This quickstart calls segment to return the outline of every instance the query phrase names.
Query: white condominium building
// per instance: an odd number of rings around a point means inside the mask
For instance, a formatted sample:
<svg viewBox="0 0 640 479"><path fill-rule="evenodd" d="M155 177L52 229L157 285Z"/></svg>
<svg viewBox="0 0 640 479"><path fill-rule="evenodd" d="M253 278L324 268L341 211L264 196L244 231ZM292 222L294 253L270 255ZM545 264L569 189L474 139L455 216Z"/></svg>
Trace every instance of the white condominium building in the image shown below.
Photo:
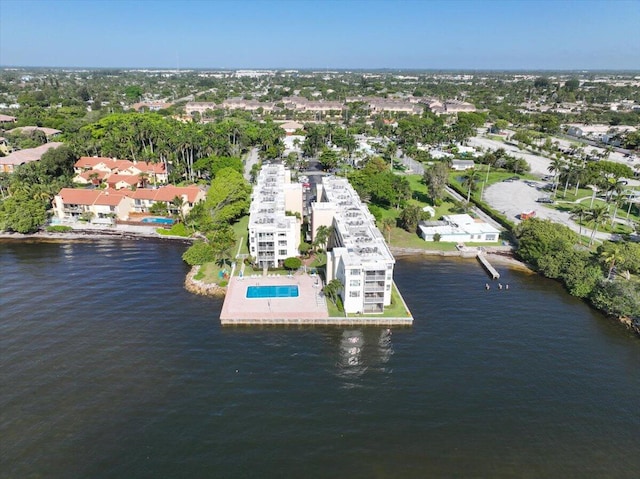
<svg viewBox="0 0 640 479"><path fill-rule="evenodd" d="M360 200L358 195L345 178L331 177L324 177L321 185L318 185L318 202L312 205L312 225L314 236L318 226L327 225L328 213L332 213L332 225L334 229L330 244L333 248L327 253L327 282L337 278L343 284L342 297L344 308L347 313L382 313L385 306L390 305L393 279L393 271L395 260L376 225L374 217Z"/></svg>
<svg viewBox="0 0 640 479"><path fill-rule="evenodd" d="M277 267L281 261L289 257L295 257L299 255L301 221L302 215L302 185L298 183L291 183L290 171L279 165L266 165L262 167L252 194L252 200L250 208L249 231L249 245L250 253L258 265L265 267Z"/></svg>

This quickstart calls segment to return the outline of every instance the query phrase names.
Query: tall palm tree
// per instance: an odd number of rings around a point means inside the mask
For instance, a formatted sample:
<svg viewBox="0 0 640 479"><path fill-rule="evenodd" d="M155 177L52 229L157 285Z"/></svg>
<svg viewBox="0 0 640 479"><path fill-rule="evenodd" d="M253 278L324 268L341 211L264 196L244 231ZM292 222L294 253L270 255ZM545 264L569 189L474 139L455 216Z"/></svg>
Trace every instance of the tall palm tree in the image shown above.
<svg viewBox="0 0 640 479"><path fill-rule="evenodd" d="M472 189L474 190L479 180L479 173L476 169L471 169L463 178L462 186L468 189L467 199L467 203L469 203Z"/></svg>
<svg viewBox="0 0 640 479"><path fill-rule="evenodd" d="M579 234L582 238L582 222L588 210L584 205L578 203L572 208L570 212L571 214L571 218L575 220L576 219L578 220L579 228Z"/></svg>
<svg viewBox="0 0 640 479"><path fill-rule="evenodd" d="M614 247L611 251L606 251L601 254L601 259L608 268L607 280L611 280L611 276L616 264L616 260L620 259L621 255L618 247Z"/></svg>
<svg viewBox="0 0 640 479"><path fill-rule="evenodd" d="M565 162L561 155L557 154L556 157L551 160L551 163L547 169L551 173L553 173L554 177L554 197L556 195L559 177L559 174L562 170L565 164Z"/></svg>
<svg viewBox="0 0 640 479"><path fill-rule="evenodd" d="M334 304L337 305L337 299L344 286L341 281L337 279L334 279L327 283L323 289L324 294L331 299Z"/></svg>
<svg viewBox="0 0 640 479"><path fill-rule="evenodd" d="M593 244L596 232L597 232L598 226L601 226L605 224L609 218L608 207L605 205L597 205L587 211L586 218L590 223L593 223L593 228L590 239L589 246Z"/></svg>
<svg viewBox="0 0 640 479"><path fill-rule="evenodd" d="M315 238L313 242L313 246L317 249L320 247L326 247L328 241L330 237L333 232L333 226L329 227L323 225L318 227L316 231Z"/></svg>
<svg viewBox="0 0 640 479"><path fill-rule="evenodd" d="M383 219L382 220L381 224L383 231L387 232L387 242L390 246L391 242L390 235L393 227L396 225L396 221L393 218L387 217Z"/></svg>

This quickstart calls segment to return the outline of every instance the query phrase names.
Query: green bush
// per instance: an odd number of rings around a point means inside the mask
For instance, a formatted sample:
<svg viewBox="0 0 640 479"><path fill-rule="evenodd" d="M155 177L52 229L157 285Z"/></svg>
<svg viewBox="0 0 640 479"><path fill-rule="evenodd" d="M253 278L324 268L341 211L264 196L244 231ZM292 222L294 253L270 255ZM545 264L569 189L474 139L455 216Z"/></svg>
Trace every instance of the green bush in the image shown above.
<svg viewBox="0 0 640 479"><path fill-rule="evenodd" d="M170 229L158 228L156 231L161 235L177 236L188 237L192 235L187 229L183 223L175 223Z"/></svg>
<svg viewBox="0 0 640 479"><path fill-rule="evenodd" d="M228 285L228 281L224 280L219 283L220 288L221 287L226 287Z"/></svg>
<svg viewBox="0 0 640 479"><path fill-rule="evenodd" d="M59 225L56 225L52 226L48 226L46 229L47 232L58 233L64 233L69 232L73 230L74 229L69 226Z"/></svg>
<svg viewBox="0 0 640 479"><path fill-rule="evenodd" d="M199 241L194 243L190 248L186 250L182 257L183 260L188 264L192 266L195 265L200 265L209 262L213 262L215 259L215 255L213 249L209 244L203 241Z"/></svg>
<svg viewBox="0 0 640 479"><path fill-rule="evenodd" d="M285 268L289 270L297 270L302 265L302 261L299 258L295 257L289 257L291 258L286 258L283 263Z"/></svg>

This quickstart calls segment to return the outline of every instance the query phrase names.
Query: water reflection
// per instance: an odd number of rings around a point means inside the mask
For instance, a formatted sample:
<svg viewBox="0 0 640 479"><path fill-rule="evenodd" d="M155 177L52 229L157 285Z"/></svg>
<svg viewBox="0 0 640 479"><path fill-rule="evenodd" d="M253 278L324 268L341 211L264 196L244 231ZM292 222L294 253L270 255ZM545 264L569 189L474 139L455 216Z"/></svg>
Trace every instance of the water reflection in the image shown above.
<svg viewBox="0 0 640 479"><path fill-rule="evenodd" d="M388 363L393 354L392 333L390 329L368 329L364 330L344 330L339 340L339 353L338 370L340 375L351 378L359 377L370 368L378 368L385 371L384 364Z"/></svg>

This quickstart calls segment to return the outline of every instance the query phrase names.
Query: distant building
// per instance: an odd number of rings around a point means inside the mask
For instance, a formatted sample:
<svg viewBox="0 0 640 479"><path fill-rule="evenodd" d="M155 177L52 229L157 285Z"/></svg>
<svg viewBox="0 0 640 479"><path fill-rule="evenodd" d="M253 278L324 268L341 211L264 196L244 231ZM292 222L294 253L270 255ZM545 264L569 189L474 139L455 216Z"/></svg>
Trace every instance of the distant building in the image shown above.
<svg viewBox="0 0 640 479"><path fill-rule="evenodd" d="M16 117L11 116L2 114L0 114L0 125L5 126L8 124L15 123L16 121Z"/></svg>
<svg viewBox="0 0 640 479"><path fill-rule="evenodd" d="M451 169L455 171L464 171L466 170L475 168L475 162L472 160L452 160L451 165Z"/></svg>
<svg viewBox="0 0 640 479"><path fill-rule="evenodd" d="M34 148L15 151L6 156L0 158L0 172L12 173L17 166L28 163L40 160L43 154L51 149L61 146L64 143L58 142L49 142Z"/></svg>
<svg viewBox="0 0 640 479"><path fill-rule="evenodd" d="M61 131L56 129L44 127L34 126L25 126L23 127L18 127L11 130L7 130L6 134L7 133L12 134L16 134L27 135L37 131L43 132L48 142L48 140L57 136L62 133Z"/></svg>

